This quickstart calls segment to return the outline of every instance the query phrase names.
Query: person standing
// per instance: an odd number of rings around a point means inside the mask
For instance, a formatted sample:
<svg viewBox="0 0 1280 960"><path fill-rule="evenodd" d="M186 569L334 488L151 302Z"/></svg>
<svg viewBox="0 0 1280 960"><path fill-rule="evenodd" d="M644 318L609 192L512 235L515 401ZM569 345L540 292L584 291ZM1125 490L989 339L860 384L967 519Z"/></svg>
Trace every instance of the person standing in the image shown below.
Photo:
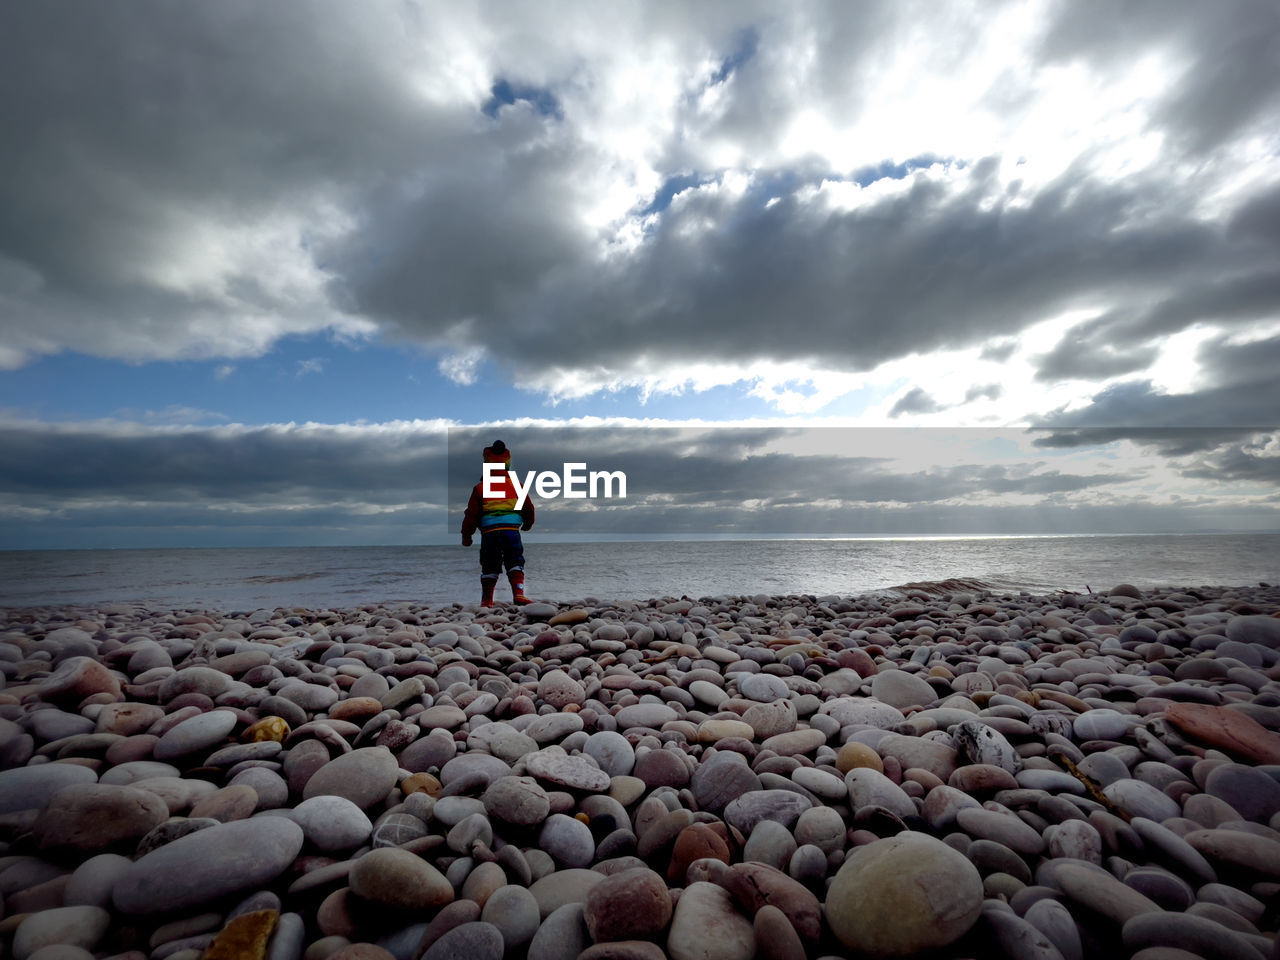
<svg viewBox="0 0 1280 960"><path fill-rule="evenodd" d="M504 566L512 589L514 603L523 605L531 602L524 593L524 558L521 532L530 530L535 520L535 510L531 497L517 510L518 497L509 473L511 453L500 439L483 450L484 463L503 464L503 471L489 486L496 496L485 496L483 480L475 485L471 493L461 528L462 545L467 548L473 544L473 535L478 529L481 535L480 553L482 597L481 607L493 607L496 584Z"/></svg>

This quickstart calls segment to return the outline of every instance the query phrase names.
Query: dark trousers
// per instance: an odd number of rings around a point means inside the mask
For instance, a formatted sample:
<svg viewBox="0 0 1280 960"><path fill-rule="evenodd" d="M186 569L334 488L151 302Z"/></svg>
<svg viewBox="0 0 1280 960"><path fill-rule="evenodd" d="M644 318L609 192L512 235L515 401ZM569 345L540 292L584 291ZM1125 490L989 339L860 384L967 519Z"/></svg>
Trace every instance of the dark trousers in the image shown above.
<svg viewBox="0 0 1280 960"><path fill-rule="evenodd" d="M509 572L522 571L524 563L523 547L520 532L515 530L506 530L485 533L481 535L480 558L483 578L498 578L504 567Z"/></svg>

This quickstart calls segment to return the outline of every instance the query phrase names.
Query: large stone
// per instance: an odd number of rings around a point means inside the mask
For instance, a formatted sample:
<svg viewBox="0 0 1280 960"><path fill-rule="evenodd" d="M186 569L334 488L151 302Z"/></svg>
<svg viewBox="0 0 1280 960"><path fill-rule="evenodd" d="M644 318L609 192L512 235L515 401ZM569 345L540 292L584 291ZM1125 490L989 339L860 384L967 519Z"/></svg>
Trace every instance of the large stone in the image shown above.
<svg viewBox="0 0 1280 960"><path fill-rule="evenodd" d="M555 871L535 881L529 888L539 905L541 916L545 919L554 911L567 904L584 902L590 890L604 879L604 875L594 870L578 868L573 868Z"/></svg>
<svg viewBox="0 0 1280 960"><path fill-rule="evenodd" d="M949 731L958 752L971 764L992 765L1015 774L1021 769L1022 761L1014 748L1002 734L987 724L976 720L962 722Z"/></svg>
<svg viewBox="0 0 1280 960"><path fill-rule="evenodd" d="M927 770L945 783L956 769L957 757L956 750L946 744L920 737L900 735L891 733L882 738L878 746L879 752L884 758L893 757L899 761L901 769L917 768Z"/></svg>
<svg viewBox="0 0 1280 960"><path fill-rule="evenodd" d="M981 808L965 808L957 811L956 822L961 828L975 838L991 840L1025 856L1033 856L1040 853L1045 847L1045 841L1038 831L1014 815Z"/></svg>
<svg viewBox="0 0 1280 960"><path fill-rule="evenodd" d="M483 905L481 920L498 928L502 936L507 953L515 953L531 941L539 927L540 915L538 904L526 887L509 884L500 887L489 895Z"/></svg>
<svg viewBox="0 0 1280 960"><path fill-rule="evenodd" d="M1189 951L1195 956L1216 958L1214 960L1258 960L1260 954L1243 935L1205 917L1175 912L1151 913L1136 916L1124 924L1122 931L1123 943L1127 949L1134 952L1155 947L1166 947Z"/></svg>
<svg viewBox="0 0 1280 960"><path fill-rule="evenodd" d="M1095 708L1077 716L1073 722L1073 731L1076 739L1083 741L1096 740L1117 740L1126 736L1130 729L1130 722L1127 715L1116 710L1103 708Z"/></svg>
<svg viewBox="0 0 1280 960"><path fill-rule="evenodd" d="M964 856L940 841L919 833L905 832L853 850L829 886L825 904L826 917L833 932L849 949L880 957L908 957L947 946L966 934L980 915L984 889L978 871Z"/></svg>
<svg viewBox="0 0 1280 960"><path fill-rule="evenodd" d="M502 722L495 722L482 725L468 734L467 745L469 750L482 749L508 763L514 763L523 757L538 750L538 743L531 737Z"/></svg>
<svg viewBox="0 0 1280 960"><path fill-rule="evenodd" d="M830 716L843 726L862 726L883 729L889 729L896 726L905 720L903 713L894 706L874 699L847 697L828 701L821 706L819 713Z"/></svg>
<svg viewBox="0 0 1280 960"><path fill-rule="evenodd" d="M366 809L383 800L396 784L399 766L393 754L384 747L368 747L358 749L338 757L323 766L310 777L303 791L304 799L325 795L344 797L362 809Z"/></svg>
<svg viewBox="0 0 1280 960"><path fill-rule="evenodd" d="M1159 822L1179 816L1181 811L1177 802L1155 787L1142 781L1131 779L1121 779L1104 788L1103 793L1112 802L1132 816L1141 816Z"/></svg>
<svg viewBox="0 0 1280 960"><path fill-rule="evenodd" d="M595 851L595 841L587 825L576 819L562 814L553 814L545 822L539 836L539 847L554 858L559 863L570 868L582 868L591 864Z"/></svg>
<svg viewBox="0 0 1280 960"><path fill-rule="evenodd" d="M798 716L795 704L785 699L769 703L757 703L748 708L742 716L742 721L751 727L757 737L766 738L795 730L798 720Z"/></svg>
<svg viewBox="0 0 1280 960"><path fill-rule="evenodd" d="M165 703L184 693L198 693L213 699L228 691L233 683L232 678L218 670L203 666L192 666L178 670L162 681L158 691L159 700Z"/></svg>
<svg viewBox="0 0 1280 960"><path fill-rule="evenodd" d="M917 811L912 799L903 789L882 773L870 767L859 767L850 770L845 777L851 807L856 811L861 808L870 806L883 807L899 817L914 816Z"/></svg>
<svg viewBox="0 0 1280 960"><path fill-rule="evenodd" d="M826 736L822 731L810 728L794 730L769 737L761 745L761 749L770 750L781 756L797 756L810 753L826 743Z"/></svg>
<svg viewBox="0 0 1280 960"><path fill-rule="evenodd" d="M794 824L800 815L813 805L808 797L785 789L754 790L741 795L726 806L724 812L724 820L746 835L762 820L774 820L788 827Z"/></svg>
<svg viewBox="0 0 1280 960"><path fill-rule="evenodd" d="M752 701L763 703L769 703L789 697L790 692L784 681L779 677L764 673L752 674L741 674L737 682L742 697Z"/></svg>
<svg viewBox="0 0 1280 960"><path fill-rule="evenodd" d="M635 763L635 750L625 737L615 731L599 731L589 736L582 749L584 753L594 759L599 767L610 777L630 775Z"/></svg>
<svg viewBox="0 0 1280 960"><path fill-rule="evenodd" d="M1224 707L1190 703L1172 703L1165 709L1165 719L1187 735L1258 764L1280 764L1280 734L1268 730L1257 721L1243 713Z"/></svg>
<svg viewBox="0 0 1280 960"><path fill-rule="evenodd" d="M1212 770L1205 781L1205 793L1222 800L1241 814L1242 818L1266 824L1280 809L1280 782L1258 769L1238 764L1225 764Z"/></svg>
<svg viewBox="0 0 1280 960"><path fill-rule="evenodd" d="M355 849L368 841L373 829L371 821L361 808L346 798L334 795L319 795L303 801L289 811L289 815L302 829L307 841L322 852L331 853Z"/></svg>
<svg viewBox="0 0 1280 960"><path fill-rule="evenodd" d="M720 882L748 914L753 914L764 906L771 905L781 910L798 934L809 942L817 942L821 932L821 908L817 897L803 885L778 869L762 863L744 862L733 866Z"/></svg>
<svg viewBox="0 0 1280 960"><path fill-rule="evenodd" d="M923 708L938 699L938 694L926 681L914 674L901 670L888 670L876 674L872 680L871 691L874 698L899 710L914 706Z"/></svg>
<svg viewBox="0 0 1280 960"><path fill-rule="evenodd" d="M683 755L671 750L653 749L638 754L632 775L643 781L649 789L666 786L679 788L688 784L690 777L690 771L684 760Z"/></svg>
<svg viewBox="0 0 1280 960"><path fill-rule="evenodd" d="M1047 935L1009 909L1006 904L990 901L983 906L982 917L995 942L1001 949L1003 956L1016 958L1020 960L1063 960L1063 956Z"/></svg>
<svg viewBox="0 0 1280 960"><path fill-rule="evenodd" d="M596 942L616 940L657 939L671 920L673 908L666 882L655 872L645 867L635 867L609 876L588 893L584 905L584 917L592 938Z"/></svg>
<svg viewBox="0 0 1280 960"><path fill-rule="evenodd" d="M231 733L237 722L236 714L228 710L213 710L182 721L167 731L154 746L153 755L156 760L165 761L189 755L221 743Z"/></svg>
<svg viewBox="0 0 1280 960"><path fill-rule="evenodd" d="M752 923L736 910L728 892L718 885L707 882L695 882L684 889L676 906L667 942L667 953L671 960L751 960L755 952L755 937Z"/></svg>
<svg viewBox="0 0 1280 960"><path fill-rule="evenodd" d="M583 685L562 670L550 670L539 679L537 693L539 697L557 709L561 709L570 704L582 704L587 697Z"/></svg>
<svg viewBox="0 0 1280 960"><path fill-rule="evenodd" d="M400 766L411 772L427 772L433 769L440 769L456 757L457 751L457 743L447 730L438 728L429 731L426 736L420 737L402 750L399 756Z"/></svg>
<svg viewBox="0 0 1280 960"><path fill-rule="evenodd" d="M502 960L504 952L504 942L502 932L493 924L481 921L474 921L459 925L446 933L433 943L422 955L421 960Z"/></svg>
<svg viewBox="0 0 1280 960"><path fill-rule="evenodd" d="M52 673L39 684L38 691L42 699L48 702L75 705L90 696L103 693L118 699L121 693L119 682L109 669L91 657L72 657L62 661Z"/></svg>
<svg viewBox="0 0 1280 960"><path fill-rule="evenodd" d="M551 746L526 756L523 761L525 772L557 785L574 789L595 792L608 791L610 784L610 776L598 767L589 756L567 754L561 747Z"/></svg>
<svg viewBox="0 0 1280 960"><path fill-rule="evenodd" d="M657 729L666 723L678 719L678 713L667 704L642 702L619 710L615 717L619 729L624 730L634 727L645 727Z"/></svg>
<svg viewBox="0 0 1280 960"><path fill-rule="evenodd" d="M1133 917L1145 913L1162 911L1156 903L1103 870L1081 861L1061 860L1054 861L1053 880L1072 901L1118 925L1122 925Z"/></svg>
<svg viewBox="0 0 1280 960"><path fill-rule="evenodd" d="M43 808L52 796L62 788L75 784L89 784L97 781L97 775L90 768L75 764L49 763L0 771L0 814L10 813L23 810Z"/></svg>
<svg viewBox="0 0 1280 960"><path fill-rule="evenodd" d="M700 809L721 813L728 804L747 793L761 789L760 779L751 769L742 755L734 752L723 751L703 760L696 769L692 777L690 787Z"/></svg>
<svg viewBox="0 0 1280 960"><path fill-rule="evenodd" d="M486 790L482 798L486 811L490 817L518 826L529 826L540 823L549 815L550 801L546 792L532 777L505 776L494 780Z"/></svg>
<svg viewBox="0 0 1280 960"><path fill-rule="evenodd" d="M442 906L453 901L455 892L447 879L426 860L411 852L397 848L378 848L355 860L349 876L351 891L364 899L391 908L405 910L424 910Z"/></svg>
<svg viewBox="0 0 1280 960"><path fill-rule="evenodd" d="M1258 615L1232 617L1226 624L1226 635L1228 639L1243 643L1258 644L1275 649L1280 649L1280 618Z"/></svg>
<svg viewBox="0 0 1280 960"><path fill-rule="evenodd" d="M538 717L523 728L523 733L535 742L535 748L551 744L557 744L571 734L583 730L585 725L580 715L572 712L548 713Z"/></svg>
<svg viewBox="0 0 1280 960"><path fill-rule="evenodd" d="M41 850L85 854L92 854L123 846L133 849L139 839L170 816L166 804L154 794L134 787L84 783L64 787L55 793L32 827L32 832Z"/></svg>
<svg viewBox="0 0 1280 960"><path fill-rule="evenodd" d="M107 853L94 856L82 862L72 873L64 889L63 901L66 906L85 905L110 908L112 899L111 893L118 880L133 865L131 860L118 854Z"/></svg>
<svg viewBox="0 0 1280 960"><path fill-rule="evenodd" d="M1212 862L1257 873L1269 879L1280 879L1280 841L1232 829L1211 829L1189 832L1183 839Z"/></svg>
<svg viewBox="0 0 1280 960"><path fill-rule="evenodd" d="M591 943L583 915L583 902L567 903L545 916L530 944L526 960L565 960L570 957L577 958Z"/></svg>
<svg viewBox="0 0 1280 960"><path fill-rule="evenodd" d="M673 848L667 872L668 879L677 885L685 881L690 865L698 860L711 859L718 860L726 864L730 863L730 850L724 838L714 829L706 823L697 822L684 827L677 836Z"/></svg>
<svg viewBox="0 0 1280 960"><path fill-rule="evenodd" d="M216 825L179 838L139 858L119 880L113 893L114 906L123 913L142 914L160 913L201 905L242 890L251 890L267 885L287 869L302 848L304 837L302 828L285 817L271 816Z"/></svg>
<svg viewBox="0 0 1280 960"><path fill-rule="evenodd" d="M69 906L44 910L30 914L18 925L13 938L13 953L15 960L25 960L37 951L55 945L75 947L91 951L108 929L111 915L105 910L94 906Z"/></svg>

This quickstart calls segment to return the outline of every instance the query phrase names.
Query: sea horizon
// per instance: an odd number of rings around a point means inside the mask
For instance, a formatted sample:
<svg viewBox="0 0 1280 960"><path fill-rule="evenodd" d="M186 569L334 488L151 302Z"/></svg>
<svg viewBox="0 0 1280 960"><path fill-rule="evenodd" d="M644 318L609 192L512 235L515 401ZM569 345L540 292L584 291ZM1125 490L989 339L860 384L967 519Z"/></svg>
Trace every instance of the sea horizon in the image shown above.
<svg viewBox="0 0 1280 960"><path fill-rule="evenodd" d="M1242 585L1280 581L1280 533L1247 534L1111 534L762 538L699 538L558 542L530 537L525 546L529 596L555 602L577 602L588 598L636 601L668 596L861 595L912 585L958 580L990 592L1102 591L1122 582L1141 586ZM478 550L454 544L137 548L0 551L0 607L48 606L135 602L159 607L248 608L271 607L344 607L372 603L473 603L479 600ZM498 601L509 596L505 579L499 583Z"/></svg>

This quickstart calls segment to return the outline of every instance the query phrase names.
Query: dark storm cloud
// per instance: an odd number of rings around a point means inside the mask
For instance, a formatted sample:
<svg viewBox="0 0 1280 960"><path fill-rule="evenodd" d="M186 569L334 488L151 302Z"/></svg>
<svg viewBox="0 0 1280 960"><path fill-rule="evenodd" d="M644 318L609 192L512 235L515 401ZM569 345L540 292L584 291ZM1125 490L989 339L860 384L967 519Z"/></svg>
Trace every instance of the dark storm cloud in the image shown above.
<svg viewBox="0 0 1280 960"><path fill-rule="evenodd" d="M392 424L375 427L308 426L168 428L113 424L66 425L53 430L38 424L8 424L0 432L8 455L0 467L0 513L5 517L6 547L80 531L93 546L104 536L124 537L124 543L173 543L185 536L204 543L232 543L265 530L288 533L289 542L399 542L446 537L459 526L469 487L480 479L479 448L498 435L514 450L514 469L561 472L564 462L585 462L589 470L623 471L627 477L627 499L541 502L541 533L621 533L778 532L791 522L796 532L859 533L868 515L885 509L896 517L919 518L953 507L985 509L984 501L1011 496L1039 498L1046 507L1058 505L1062 495L1098 492L1120 497L1133 475L1119 472L1066 473L1036 459L1001 464L961 463L910 470L894 464L901 456L945 449L957 439L954 431L736 428L512 427L446 431L428 424ZM776 452L779 443L804 452Z"/></svg>
<svg viewBox="0 0 1280 960"><path fill-rule="evenodd" d="M1169 460L1174 469L1187 478L1232 483L1280 483L1280 434L1277 430L1277 414L1280 410L1280 382L1274 374L1280 367L1280 337L1244 342L1218 337L1201 344L1196 357L1205 384L1194 393L1161 393L1148 381L1121 383L1096 393L1088 404L1068 413L1060 410L1044 419L1043 426L1053 427L1033 442L1047 448L1067 448L1111 443L1125 438Z"/></svg>
<svg viewBox="0 0 1280 960"><path fill-rule="evenodd" d="M1122 440L1131 440L1166 457L1184 457L1188 455L1218 448L1235 440L1251 436L1257 432L1255 428L1193 427L1089 427L1085 428L1055 429L1033 439L1034 445L1050 449L1073 449L1106 445Z"/></svg>
<svg viewBox="0 0 1280 960"><path fill-rule="evenodd" d="M1280 337L1244 342L1233 341L1230 337L1217 337L1200 345L1196 357L1205 384L1193 392L1162 393L1146 379L1115 384L1091 396L1089 403L1071 411L1058 410L1039 420L1036 426L1125 428L1139 436L1148 428L1175 428L1201 428L1232 431L1274 428L1280 408L1280 380L1274 373L1280 366Z"/></svg>
<svg viewBox="0 0 1280 960"><path fill-rule="evenodd" d="M1101 297L1145 299L1215 269L1228 257L1259 255L1225 249L1218 231L1193 221L1171 218L1120 231L1130 208L1152 205L1165 188L1156 180L1105 186L1069 172L1024 206L1000 193L980 164L958 191L919 174L911 190L843 214L789 195L768 206L769 196L749 192L739 197L704 188L669 208L639 251L613 266L572 275L559 290L530 305L540 331L556 325L568 340L522 335L520 328L499 328L496 317L478 327L519 342L522 356L563 364L570 343L579 364L615 368L626 365L628 356L661 354L669 343L687 355L745 362L764 356L863 370L908 353L971 345ZM733 230L700 229L707 222L733 224Z"/></svg>
<svg viewBox="0 0 1280 960"><path fill-rule="evenodd" d="M1226 445L1208 452L1191 465L1182 469L1182 475L1192 478L1229 482L1257 483L1280 486L1280 434L1272 434L1266 437L1256 437L1251 441Z"/></svg>
<svg viewBox="0 0 1280 960"><path fill-rule="evenodd" d="M429 480L441 477L445 467L444 431L437 429L384 431L334 427L188 428L176 429L0 426L0 442L7 454L0 468L0 490L7 494L48 499L114 497L142 500L273 503L287 506L295 502L340 500L391 505L430 494ZM443 486L437 479L435 494L440 503Z"/></svg>
<svg viewBox="0 0 1280 960"><path fill-rule="evenodd" d="M850 372L937 349L988 344L985 356L998 359L1025 326L1067 310L1106 305L1105 318L1046 355L1040 376L1094 378L1138 371L1153 358L1151 340L1201 321L1250 322L1280 307L1274 264L1280 259L1275 190L1245 199L1222 227L1193 208L1212 182L1182 182L1164 165L1113 181L1098 176L1087 154L1035 194L999 183L993 155L952 181L908 170L905 156L885 160L905 188L844 210L810 194L820 182L845 177L816 157L782 158L778 138L803 107L850 128L873 106L886 49L939 42L937 69L961 66L985 23L957 10L926 31L923 6L885 3L784 8L731 5L637 8L594 19L577 7L549 15L488 6L450 11L391 3L325 7L232 0L215 4L13 4L0 14L0 119L13 148L0 153L0 305L6 318L0 364L63 348L129 358L258 354L287 332L373 329L437 349L485 347L510 379L556 389L550 370L593 382L652 377L663 365L807 361ZM1188 68L1155 113L1157 130L1216 169L1216 147L1259 127L1276 112L1275 4L1242 0L1219 6L1058 4L1041 49L1047 63L1081 60L1108 71L1143 52L1168 55ZM628 153L599 133L614 104L589 98L610 86L615 51L671 63L679 90L644 142L660 181L695 185L665 207L646 195L631 212L652 211L638 246L602 254L602 235L584 221ZM709 156L718 142L738 148L754 184L741 195L724 188ZM436 96L430 87L464 68L441 59L463 41L474 42L475 90ZM1003 91L1008 113L1032 109L1027 86ZM548 21L584 16L582 31L550 35ZM704 119L698 96L717 94L715 117Z"/></svg>
<svg viewBox="0 0 1280 960"><path fill-rule="evenodd" d="M1072 330L1048 353L1040 357L1036 380L1052 382L1068 379L1104 380L1148 368L1157 355L1156 347L1148 345L1118 349L1113 343L1114 330L1104 322L1094 322Z"/></svg>

